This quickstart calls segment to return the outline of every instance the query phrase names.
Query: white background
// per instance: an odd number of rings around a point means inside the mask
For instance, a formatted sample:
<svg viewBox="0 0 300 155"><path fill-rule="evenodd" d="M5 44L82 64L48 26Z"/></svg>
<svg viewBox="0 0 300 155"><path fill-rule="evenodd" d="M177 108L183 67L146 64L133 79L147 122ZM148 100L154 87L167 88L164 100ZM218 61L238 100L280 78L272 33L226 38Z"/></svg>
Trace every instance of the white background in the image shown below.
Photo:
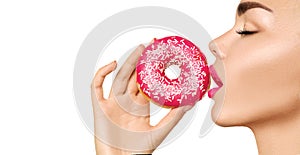
<svg viewBox="0 0 300 155"><path fill-rule="evenodd" d="M23 1L22 0L0 1L0 69L1 73L0 88L0 155L17 155L21 154L42 155L52 154L95 155L93 136L82 123L74 101L72 89L73 69L77 53L81 44L90 31L103 20L116 13L129 8L152 5L173 8L185 13L201 23L213 38L217 37L229 29L234 24L235 10L239 0L211 0L193 1L189 0L181 1L168 0L160 1L156 0L96 1L63 1L59 0L45 1ZM215 126L211 132L203 138L198 137L203 118L197 115L189 128L183 135L170 145L158 150L154 154L160 155L171 154L204 154L212 155L227 154L233 155L244 154L257 154L255 139L249 129L240 127L223 128ZM198 113L202 113L200 104Z"/></svg>

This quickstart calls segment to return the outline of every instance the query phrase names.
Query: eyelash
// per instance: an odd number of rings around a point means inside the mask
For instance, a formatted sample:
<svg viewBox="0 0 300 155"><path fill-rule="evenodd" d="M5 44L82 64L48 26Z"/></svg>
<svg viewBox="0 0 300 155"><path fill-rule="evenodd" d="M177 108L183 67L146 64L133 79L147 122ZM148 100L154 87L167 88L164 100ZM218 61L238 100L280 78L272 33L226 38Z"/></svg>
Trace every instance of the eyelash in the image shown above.
<svg viewBox="0 0 300 155"><path fill-rule="evenodd" d="M243 30L237 30L236 33L242 36L251 35L257 33L257 31L253 31Z"/></svg>

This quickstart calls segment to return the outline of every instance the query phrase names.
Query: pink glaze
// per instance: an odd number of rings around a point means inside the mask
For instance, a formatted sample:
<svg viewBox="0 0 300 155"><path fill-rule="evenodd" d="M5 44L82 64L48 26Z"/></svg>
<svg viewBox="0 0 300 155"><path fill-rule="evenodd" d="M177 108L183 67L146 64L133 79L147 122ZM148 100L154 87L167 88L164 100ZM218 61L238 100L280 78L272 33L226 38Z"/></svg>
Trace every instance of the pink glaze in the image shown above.
<svg viewBox="0 0 300 155"><path fill-rule="evenodd" d="M155 103L165 107L176 107L186 105L193 105L203 97L207 90L210 84L210 74L206 59L204 55L199 48L187 39L177 36L171 36L155 40L153 43L146 47L138 61L136 68L137 74L137 82L141 91ZM181 69L179 77L175 79L169 79L165 74L165 69L172 65L178 65Z"/></svg>

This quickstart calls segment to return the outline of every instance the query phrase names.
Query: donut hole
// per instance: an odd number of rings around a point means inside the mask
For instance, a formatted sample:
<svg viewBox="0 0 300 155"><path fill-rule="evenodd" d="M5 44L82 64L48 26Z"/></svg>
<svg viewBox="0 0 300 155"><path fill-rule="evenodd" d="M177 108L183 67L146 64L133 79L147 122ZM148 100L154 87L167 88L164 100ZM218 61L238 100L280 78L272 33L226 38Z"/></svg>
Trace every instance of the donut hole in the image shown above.
<svg viewBox="0 0 300 155"><path fill-rule="evenodd" d="M176 79L180 76L181 70L180 66L178 65L173 64L173 65L168 66L165 70L164 72L165 72L166 77L170 79L171 80Z"/></svg>

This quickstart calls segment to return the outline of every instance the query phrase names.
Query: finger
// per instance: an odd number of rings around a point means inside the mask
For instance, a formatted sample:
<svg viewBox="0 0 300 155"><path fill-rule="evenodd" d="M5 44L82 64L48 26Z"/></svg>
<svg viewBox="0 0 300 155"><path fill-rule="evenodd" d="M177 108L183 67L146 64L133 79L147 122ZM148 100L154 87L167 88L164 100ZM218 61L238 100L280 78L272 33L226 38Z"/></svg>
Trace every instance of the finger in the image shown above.
<svg viewBox="0 0 300 155"><path fill-rule="evenodd" d="M139 45L134 51L127 59L126 61L121 68L118 73L116 77L115 78L113 85L114 93L119 94L123 94L126 90L130 77L135 69L137 61L140 56L142 52L145 48L144 45Z"/></svg>
<svg viewBox="0 0 300 155"><path fill-rule="evenodd" d="M134 95L136 96L138 93L139 92L136 80L136 77L137 75L135 70L134 72L131 76L129 81L127 90L129 94Z"/></svg>
<svg viewBox="0 0 300 155"><path fill-rule="evenodd" d="M128 92L133 95L139 96L139 92L140 92L138 87L137 84L137 80L136 82L137 75L136 70L132 76L131 74L131 77L129 81L128 88ZM153 44L156 39L157 38L153 38L148 45Z"/></svg>
<svg viewBox="0 0 300 155"><path fill-rule="evenodd" d="M118 106L128 113L135 116L149 116L150 114L150 104L147 100L141 99L143 100L139 100L136 96L131 96L128 94L124 94L126 95L122 95L114 96L115 102Z"/></svg>
<svg viewBox="0 0 300 155"><path fill-rule="evenodd" d="M153 43L158 39L154 38L153 38L150 43L151 44Z"/></svg>
<svg viewBox="0 0 300 155"><path fill-rule="evenodd" d="M139 91L140 92L136 95L136 99L142 102L139 102L145 104L150 104L150 98L146 96L146 95Z"/></svg>
<svg viewBox="0 0 300 155"><path fill-rule="evenodd" d="M114 70L115 70L115 69L117 65L116 61L114 61L109 64L105 66L100 68L96 73L92 82L91 88L93 92L94 90L95 92L98 96L99 101L104 99L103 94L103 88L102 88L105 77Z"/></svg>
<svg viewBox="0 0 300 155"><path fill-rule="evenodd" d="M137 96L137 98L141 98L141 99L143 98L144 100L145 96L145 95L141 93L140 89L139 91L139 86L137 84L137 80L136 82L137 75L136 71L135 71L129 82L128 89L129 93L133 95ZM153 38L147 45L148 47L151 43L152 45L156 39L157 38ZM150 99L146 99L147 101Z"/></svg>
<svg viewBox="0 0 300 155"><path fill-rule="evenodd" d="M188 105L189 106L184 106L172 109L171 110L155 127L154 125L154 129L159 131L160 132L155 132L154 138L158 141L160 140L164 140L161 138L165 138L169 133L176 125L188 110L189 110L193 107Z"/></svg>
<svg viewBox="0 0 300 155"><path fill-rule="evenodd" d="M148 46L154 43L157 39L155 38L153 38L150 42L145 44L147 46Z"/></svg>

